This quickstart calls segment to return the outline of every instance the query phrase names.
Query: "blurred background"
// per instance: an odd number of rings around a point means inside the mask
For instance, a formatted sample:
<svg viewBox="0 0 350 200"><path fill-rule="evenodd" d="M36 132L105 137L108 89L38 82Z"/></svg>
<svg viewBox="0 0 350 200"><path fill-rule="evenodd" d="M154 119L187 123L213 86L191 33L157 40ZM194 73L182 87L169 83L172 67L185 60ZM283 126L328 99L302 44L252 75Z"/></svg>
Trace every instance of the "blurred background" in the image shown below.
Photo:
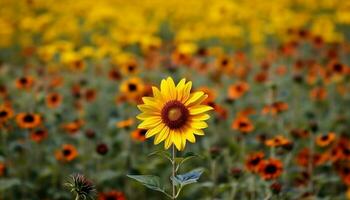
<svg viewBox="0 0 350 200"><path fill-rule="evenodd" d="M153 139L145 140L145 130L136 129L139 122L135 117L139 112L136 105L142 103L141 97L152 95L151 85L159 87L161 79L171 76L176 82L185 77L193 82L193 90L205 92L210 96L205 103L214 107L205 136L197 138L196 144L189 144L181 155L191 152L201 155L187 163L182 172L201 166L205 171L198 184L192 185L184 190L179 199L343 199L350 198L350 142L349 138L350 118L349 73L350 1L326 0L272 0L268 1L214 0L102 0L98 1L82 0L1 0L0 6L0 199L74 199L73 195L64 185L72 173L82 173L96 185L98 200L115 199L167 199L162 194L154 192L127 178L126 174L156 174L161 177L165 188L170 189L170 166L166 159L147 155L164 147L153 145ZM258 166L260 161L271 158L283 166L280 170L269 175Z"/></svg>

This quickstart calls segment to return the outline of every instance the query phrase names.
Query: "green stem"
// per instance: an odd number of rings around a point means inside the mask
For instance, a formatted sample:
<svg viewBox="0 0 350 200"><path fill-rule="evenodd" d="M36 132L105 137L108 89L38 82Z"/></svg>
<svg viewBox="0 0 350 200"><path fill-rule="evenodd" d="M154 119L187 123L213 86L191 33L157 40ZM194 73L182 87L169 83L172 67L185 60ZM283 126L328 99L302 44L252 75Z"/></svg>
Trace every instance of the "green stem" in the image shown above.
<svg viewBox="0 0 350 200"><path fill-rule="evenodd" d="M176 190L174 182L176 172L175 159L175 148L173 143L172 148L172 199L175 200L177 196L176 195Z"/></svg>

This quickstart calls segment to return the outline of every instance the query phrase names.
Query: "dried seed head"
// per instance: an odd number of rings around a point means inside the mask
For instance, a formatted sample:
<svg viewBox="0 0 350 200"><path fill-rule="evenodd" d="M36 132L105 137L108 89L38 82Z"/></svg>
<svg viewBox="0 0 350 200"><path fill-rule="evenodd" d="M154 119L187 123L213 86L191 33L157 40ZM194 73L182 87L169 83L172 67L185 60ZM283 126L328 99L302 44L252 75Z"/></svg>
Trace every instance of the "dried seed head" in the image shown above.
<svg viewBox="0 0 350 200"><path fill-rule="evenodd" d="M86 176L79 174L74 174L70 176L70 180L65 184L68 188L69 187L71 192L75 193L76 197L76 199L81 200L94 199L96 192L95 187L91 181L84 177Z"/></svg>

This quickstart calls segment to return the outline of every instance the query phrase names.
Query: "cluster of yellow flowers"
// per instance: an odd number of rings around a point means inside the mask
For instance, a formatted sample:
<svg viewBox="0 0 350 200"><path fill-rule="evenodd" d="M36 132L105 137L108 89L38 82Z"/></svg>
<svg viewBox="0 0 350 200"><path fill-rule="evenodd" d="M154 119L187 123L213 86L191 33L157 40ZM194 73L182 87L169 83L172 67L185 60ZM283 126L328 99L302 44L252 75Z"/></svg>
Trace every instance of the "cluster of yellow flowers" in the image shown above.
<svg viewBox="0 0 350 200"><path fill-rule="evenodd" d="M326 42L342 41L344 36L338 29L338 25L350 24L350 1L328 0L272 0L268 1L252 0L248 1L230 0L144 0L101 0L97 1L81 0L62 0L58 1L52 0L25 0L21 1L3 0L0 3L0 48L5 48L13 46L27 47L34 46L39 47L39 53L41 58L46 61L51 61L57 52L63 53L61 61L66 62L77 57L87 57L102 58L106 56L119 54L126 45L139 44L142 50L146 50L151 46L160 46L164 40L163 35L169 34L174 36L173 40L180 50L190 52L196 50L198 42L216 38L239 47L251 46L258 47L263 47L269 37L286 38L286 30L292 28L298 29L308 27L313 34L322 36Z"/></svg>

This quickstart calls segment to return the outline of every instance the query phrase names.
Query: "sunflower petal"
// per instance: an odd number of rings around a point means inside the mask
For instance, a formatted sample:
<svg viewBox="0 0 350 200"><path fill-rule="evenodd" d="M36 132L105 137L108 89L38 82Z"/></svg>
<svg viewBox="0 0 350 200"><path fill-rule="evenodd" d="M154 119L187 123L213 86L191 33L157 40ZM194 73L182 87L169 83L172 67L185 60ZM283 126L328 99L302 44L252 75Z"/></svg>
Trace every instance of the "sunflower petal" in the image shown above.
<svg viewBox="0 0 350 200"><path fill-rule="evenodd" d="M136 116L136 118L141 120L145 120L151 117L160 116L160 113L156 112L143 112Z"/></svg>
<svg viewBox="0 0 350 200"><path fill-rule="evenodd" d="M192 82L190 81L186 83L184 89L183 88L183 93L182 102L186 102L190 95L190 93L192 86Z"/></svg>
<svg viewBox="0 0 350 200"><path fill-rule="evenodd" d="M202 96L206 95L203 93L205 92L200 91L198 92L197 92L190 94L190 95L189 99L185 102L186 107L187 106L194 103L198 100L202 98Z"/></svg>
<svg viewBox="0 0 350 200"><path fill-rule="evenodd" d="M186 79L185 78L181 79L181 81L177 84L176 88L177 92L177 100L182 101L182 99L184 91Z"/></svg>
<svg viewBox="0 0 350 200"><path fill-rule="evenodd" d="M149 138L153 136L158 133L160 133L165 126L166 125L162 123L153 128L148 130L145 135L146 138Z"/></svg>
<svg viewBox="0 0 350 200"><path fill-rule="evenodd" d="M208 124L206 122L200 121L193 121L195 122L191 122L191 127L192 127L196 129L203 129L208 127Z"/></svg>
<svg viewBox="0 0 350 200"><path fill-rule="evenodd" d="M165 149L168 149L173 143L173 133L174 132L170 131L168 137L165 142L164 145Z"/></svg>
<svg viewBox="0 0 350 200"><path fill-rule="evenodd" d="M201 114L195 115L190 118L194 121L204 121L209 119L210 117L210 115L208 114L203 113Z"/></svg>
<svg viewBox="0 0 350 200"><path fill-rule="evenodd" d="M190 115L195 115L203 113L209 111L213 109L211 106L203 105L196 105L194 106L193 106L189 108L190 112Z"/></svg>
<svg viewBox="0 0 350 200"><path fill-rule="evenodd" d="M192 143L195 143L196 140L194 135L193 132L194 131L187 131L185 134L187 140Z"/></svg>
<svg viewBox="0 0 350 200"><path fill-rule="evenodd" d="M165 127L160 133L156 135L154 142L154 144L158 144L163 141L168 137L169 133L169 128L167 127Z"/></svg>
<svg viewBox="0 0 350 200"><path fill-rule="evenodd" d="M149 129L155 127L161 123L162 121L160 117L153 117L151 118L150 118L144 121L138 125L138 128L141 129Z"/></svg>
<svg viewBox="0 0 350 200"><path fill-rule="evenodd" d="M202 135L200 136L205 135L203 130L196 130L192 133L196 135Z"/></svg>
<svg viewBox="0 0 350 200"><path fill-rule="evenodd" d="M181 145L182 141L181 134L179 133L175 133L172 129L173 135L173 142L178 150L181 151L182 143Z"/></svg>

